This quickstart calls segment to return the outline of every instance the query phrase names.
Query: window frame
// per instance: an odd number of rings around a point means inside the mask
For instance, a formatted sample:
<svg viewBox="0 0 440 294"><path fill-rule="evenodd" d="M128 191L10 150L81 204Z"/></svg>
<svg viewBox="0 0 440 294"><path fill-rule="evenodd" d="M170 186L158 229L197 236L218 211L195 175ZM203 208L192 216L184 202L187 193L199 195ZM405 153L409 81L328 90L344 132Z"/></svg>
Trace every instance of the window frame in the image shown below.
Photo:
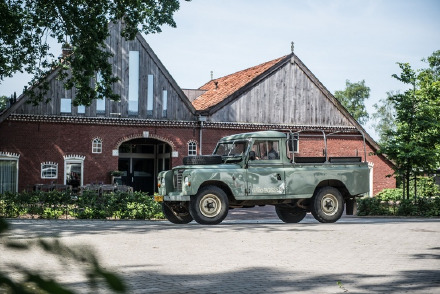
<svg viewBox="0 0 440 294"><path fill-rule="evenodd" d="M195 141L190 141L187 143L188 149L188 156L197 156L197 142Z"/></svg>
<svg viewBox="0 0 440 294"><path fill-rule="evenodd" d="M5 177L0 177L0 193L9 192L14 192L14 193L18 192L19 172L19 159L20 155L15 153L4 152L0 152L0 162L2 163L6 162L6 164L9 163L12 165L8 168L10 169L14 169L14 174L10 174L12 175L12 182L8 182L13 184L14 185L7 185L8 183L3 182L4 178ZM0 165L0 169L3 168L4 164ZM11 189L7 189L7 187L13 188Z"/></svg>
<svg viewBox="0 0 440 294"><path fill-rule="evenodd" d="M140 62L139 64L140 58L139 51L129 51L129 74L128 89L129 87L128 96L128 116L137 116L139 113L139 88L140 80L139 82L140 74Z"/></svg>
<svg viewBox="0 0 440 294"><path fill-rule="evenodd" d="M52 162L42 162L41 165L40 175L41 179L57 179L58 177L58 163ZM54 175L50 176L45 175L44 170L50 169L48 168L52 168L55 170ZM52 172L51 174L53 174Z"/></svg>
<svg viewBox="0 0 440 294"><path fill-rule="evenodd" d="M147 81L147 104L146 111L147 117L151 117L153 116L154 106L154 75L152 74L148 74Z"/></svg>
<svg viewBox="0 0 440 294"><path fill-rule="evenodd" d="M105 115L106 113L106 97L103 97L103 99L95 99L96 101L96 114L99 115ZM96 75L96 85L97 87L97 83L101 83L104 81L100 72L97 72Z"/></svg>
<svg viewBox="0 0 440 294"><path fill-rule="evenodd" d="M65 155L64 157L63 155L64 161L64 178L63 182L65 186L66 185L69 177L68 173L69 171L68 165L79 164L80 166L80 171L79 186L83 186L84 176L84 166L85 156L77 155Z"/></svg>
<svg viewBox="0 0 440 294"><path fill-rule="evenodd" d="M72 99L70 98L61 98L60 101L60 114L71 114L72 112Z"/></svg>
<svg viewBox="0 0 440 294"><path fill-rule="evenodd" d="M168 97L168 93L166 89L165 88L162 92L162 117L165 118L167 117L167 111Z"/></svg>
<svg viewBox="0 0 440 294"><path fill-rule="evenodd" d="M252 144L252 149L255 153L257 159L262 160L277 160L281 159L281 145L279 140L277 139L269 139L257 138ZM274 150L277 154L276 158L270 158L269 154L270 154L269 146L269 142L271 142Z"/></svg>
<svg viewBox="0 0 440 294"><path fill-rule="evenodd" d="M77 114L80 115L84 115L86 111L86 106L82 105L78 105L80 106L77 106Z"/></svg>
<svg viewBox="0 0 440 294"><path fill-rule="evenodd" d="M92 140L92 153L95 154L101 154L102 152L103 144L103 140L100 138L97 137Z"/></svg>

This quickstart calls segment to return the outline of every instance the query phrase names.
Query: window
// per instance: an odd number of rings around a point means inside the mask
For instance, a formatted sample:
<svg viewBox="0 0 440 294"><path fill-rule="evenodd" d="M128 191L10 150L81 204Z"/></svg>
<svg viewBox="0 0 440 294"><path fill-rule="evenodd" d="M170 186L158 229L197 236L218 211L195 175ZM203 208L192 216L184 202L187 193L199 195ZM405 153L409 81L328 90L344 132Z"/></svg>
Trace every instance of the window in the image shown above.
<svg viewBox="0 0 440 294"><path fill-rule="evenodd" d="M80 114L85 114L85 106L83 105L79 105L77 108L77 113Z"/></svg>
<svg viewBox="0 0 440 294"><path fill-rule="evenodd" d="M64 184L71 185L73 189L79 189L77 188L83 185L83 178L84 162L85 158L84 156L76 155L68 155L64 156Z"/></svg>
<svg viewBox="0 0 440 294"><path fill-rule="evenodd" d="M195 141L192 141L188 142L188 155L191 156L196 156L197 154L197 145Z"/></svg>
<svg viewBox="0 0 440 294"><path fill-rule="evenodd" d="M154 76L150 74L148 75L147 102L147 116L153 116L153 109L154 91Z"/></svg>
<svg viewBox="0 0 440 294"><path fill-rule="evenodd" d="M139 85L139 51L129 51L129 82L128 105L128 115L138 115L138 107Z"/></svg>
<svg viewBox="0 0 440 294"><path fill-rule="evenodd" d="M279 153L280 155L279 148L279 142L274 140L259 140L255 142L252 148L252 149L256 154L256 159L269 160L279 159L280 158Z"/></svg>
<svg viewBox="0 0 440 294"><path fill-rule="evenodd" d="M167 90L163 90L162 95L162 117L167 117Z"/></svg>
<svg viewBox="0 0 440 294"><path fill-rule="evenodd" d="M41 178L44 179L57 179L58 177L58 164L56 163L50 162L46 162L41 164Z"/></svg>
<svg viewBox="0 0 440 294"><path fill-rule="evenodd" d="M105 106L106 102L105 101L105 97L102 99L96 99L96 114L105 114ZM96 75L96 79L97 83L102 83L102 76L99 71Z"/></svg>
<svg viewBox="0 0 440 294"><path fill-rule="evenodd" d="M60 111L62 113L70 113L72 112L72 108L71 99L69 98L61 98Z"/></svg>
<svg viewBox="0 0 440 294"><path fill-rule="evenodd" d="M18 192L18 167L19 155L10 153L0 152L0 193L11 192Z"/></svg>
<svg viewBox="0 0 440 294"><path fill-rule="evenodd" d="M92 145L92 153L102 153L102 140L99 138L95 138L94 140L93 138Z"/></svg>
<svg viewBox="0 0 440 294"><path fill-rule="evenodd" d="M96 99L96 114L105 114L105 99Z"/></svg>
<svg viewBox="0 0 440 294"><path fill-rule="evenodd" d="M294 134L290 137L289 135L289 139L288 150L290 152L298 153L299 151L299 136L298 134Z"/></svg>

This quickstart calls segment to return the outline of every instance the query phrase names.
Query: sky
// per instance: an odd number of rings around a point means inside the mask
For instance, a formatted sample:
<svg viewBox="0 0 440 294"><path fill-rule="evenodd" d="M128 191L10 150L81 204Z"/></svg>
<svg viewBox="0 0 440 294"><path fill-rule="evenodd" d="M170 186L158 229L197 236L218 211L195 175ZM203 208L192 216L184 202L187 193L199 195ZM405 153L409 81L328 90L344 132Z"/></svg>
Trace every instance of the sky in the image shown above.
<svg viewBox="0 0 440 294"><path fill-rule="evenodd" d="M409 62L414 69L424 68L427 64L420 60L429 56L435 51L440 49L440 0L233 0L193 0L189 2L181 2L180 10L175 13L176 28L165 26L159 34L145 36L147 41L181 88L198 88L210 80L212 71L215 79L283 56L291 52L291 42L294 42L294 52L331 93L345 89L346 81L355 82L365 80L365 84L371 89L370 98L365 102L370 115L375 112L373 105L385 97L388 91L404 90L405 86L393 78L391 74L400 73L397 62ZM19 94L30 79L28 75L16 75L12 79L4 80L0 85L0 95L9 95L15 91ZM364 126L368 133L376 139L378 138L371 121ZM54 48L54 53L59 55L60 48Z"/></svg>

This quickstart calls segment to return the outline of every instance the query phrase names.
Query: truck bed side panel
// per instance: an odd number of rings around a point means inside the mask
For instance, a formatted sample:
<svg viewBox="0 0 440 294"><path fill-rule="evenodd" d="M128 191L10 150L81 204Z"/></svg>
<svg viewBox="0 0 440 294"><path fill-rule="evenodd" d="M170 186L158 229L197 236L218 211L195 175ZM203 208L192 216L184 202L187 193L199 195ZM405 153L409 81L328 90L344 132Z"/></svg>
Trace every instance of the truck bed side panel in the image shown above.
<svg viewBox="0 0 440 294"><path fill-rule="evenodd" d="M368 164L361 164L354 165L338 164L298 164L286 169L286 194L295 198L305 198L312 197L315 189L319 183L328 180L336 180L341 182L344 184L351 195L356 195L369 192L369 173Z"/></svg>

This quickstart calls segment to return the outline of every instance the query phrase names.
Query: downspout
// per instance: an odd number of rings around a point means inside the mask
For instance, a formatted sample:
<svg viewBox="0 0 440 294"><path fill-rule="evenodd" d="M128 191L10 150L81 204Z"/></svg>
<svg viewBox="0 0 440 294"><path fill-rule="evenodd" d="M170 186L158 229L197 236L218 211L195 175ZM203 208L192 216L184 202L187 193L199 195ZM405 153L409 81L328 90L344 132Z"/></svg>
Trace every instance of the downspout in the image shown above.
<svg viewBox="0 0 440 294"><path fill-rule="evenodd" d="M202 155L202 147L203 143L202 145L203 131L203 121L200 121L200 125L199 140L200 147L199 150L199 155Z"/></svg>
<svg viewBox="0 0 440 294"><path fill-rule="evenodd" d="M199 115L198 117L198 121L200 122L199 141L199 155L202 155L202 149L203 143L202 145L203 139L203 124L206 120L206 117L204 116Z"/></svg>

